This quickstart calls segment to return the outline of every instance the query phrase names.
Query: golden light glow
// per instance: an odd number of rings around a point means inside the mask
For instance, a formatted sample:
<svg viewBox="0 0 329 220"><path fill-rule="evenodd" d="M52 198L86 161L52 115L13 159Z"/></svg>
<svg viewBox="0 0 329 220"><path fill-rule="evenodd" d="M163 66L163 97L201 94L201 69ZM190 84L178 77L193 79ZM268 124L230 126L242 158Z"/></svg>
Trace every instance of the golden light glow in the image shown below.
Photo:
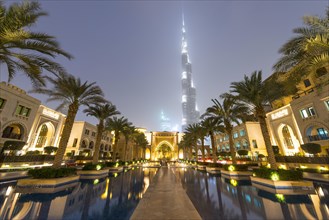
<svg viewBox="0 0 329 220"><path fill-rule="evenodd" d="M278 200L278 202L283 203L285 202L285 198L283 194L275 194L275 196Z"/></svg>
<svg viewBox="0 0 329 220"><path fill-rule="evenodd" d="M279 180L279 176L278 173L274 172L271 174L271 179L274 181L278 181Z"/></svg>
<svg viewBox="0 0 329 220"><path fill-rule="evenodd" d="M118 173L114 173L114 174L115 179L118 175Z"/></svg>
<svg viewBox="0 0 329 220"><path fill-rule="evenodd" d="M327 171L329 169L327 168L323 166L322 166L318 169L321 171Z"/></svg>
<svg viewBox="0 0 329 220"><path fill-rule="evenodd" d="M104 192L101 196L101 199L106 199L108 194L108 188L110 180L108 177L106 180L106 187Z"/></svg>
<svg viewBox="0 0 329 220"><path fill-rule="evenodd" d="M230 179L230 184L235 187L235 186L239 185L238 184L237 180L233 179Z"/></svg>
<svg viewBox="0 0 329 220"><path fill-rule="evenodd" d="M145 151L145 159L150 159L150 151L151 150L147 149Z"/></svg>
<svg viewBox="0 0 329 220"><path fill-rule="evenodd" d="M99 179L95 179L93 182L94 185L97 185L99 183Z"/></svg>
<svg viewBox="0 0 329 220"><path fill-rule="evenodd" d="M234 171L235 169L236 168L232 165L231 164L228 168L229 171Z"/></svg>
<svg viewBox="0 0 329 220"><path fill-rule="evenodd" d="M287 169L286 165L282 164L278 167L281 169L285 169L286 170Z"/></svg>
<svg viewBox="0 0 329 220"><path fill-rule="evenodd" d="M102 168L101 165L97 165L96 168L96 170L100 170Z"/></svg>
<svg viewBox="0 0 329 220"><path fill-rule="evenodd" d="M308 166L301 165L300 168L302 169L306 169L307 167Z"/></svg>

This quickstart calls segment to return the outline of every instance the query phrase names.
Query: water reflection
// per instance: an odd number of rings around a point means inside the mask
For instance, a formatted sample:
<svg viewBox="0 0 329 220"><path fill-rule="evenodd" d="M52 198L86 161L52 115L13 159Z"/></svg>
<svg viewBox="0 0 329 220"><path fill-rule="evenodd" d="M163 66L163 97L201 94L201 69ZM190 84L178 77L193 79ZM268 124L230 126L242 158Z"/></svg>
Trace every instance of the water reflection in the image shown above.
<svg viewBox="0 0 329 220"><path fill-rule="evenodd" d="M39 194L25 194L15 192L15 183L4 185L0 185L0 219L84 219L129 219L132 213L145 192L157 170L156 168L145 169L139 168L135 168L134 170L112 175L106 178L94 180L80 181L78 185L72 188L51 195Z"/></svg>
<svg viewBox="0 0 329 220"><path fill-rule="evenodd" d="M263 191L251 186L251 182L246 180L240 181L227 179L191 169L174 169L176 175L180 178L185 189L191 200L203 219L250 219L254 220L259 219L296 219L300 220L321 219L329 219L329 185L316 183L315 182L316 194L308 195L288 195L274 194Z"/></svg>

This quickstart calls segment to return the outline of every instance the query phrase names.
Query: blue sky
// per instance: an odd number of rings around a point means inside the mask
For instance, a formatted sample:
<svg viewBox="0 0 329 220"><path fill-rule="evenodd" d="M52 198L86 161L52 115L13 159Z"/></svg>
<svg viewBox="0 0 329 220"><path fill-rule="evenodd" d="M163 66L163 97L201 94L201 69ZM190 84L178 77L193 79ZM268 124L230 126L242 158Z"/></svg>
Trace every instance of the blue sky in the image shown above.
<svg viewBox="0 0 329 220"><path fill-rule="evenodd" d="M211 104L211 100L228 91L231 82L242 80L244 74L250 75L254 70L262 70L265 79L272 73L272 66L280 56L278 50L287 41L294 36L292 30L303 25L302 18L305 14L323 16L329 4L328 0L280 1L180 1L80 1L70 1L40 1L43 10L50 14L46 17L42 17L33 29L45 32L56 37L62 48L71 53L75 57L71 61L60 58L56 59L72 74L90 82L96 82L103 90L107 99L113 102L121 113L137 126L145 127L150 131L160 130L160 114L162 109L173 125L181 123L182 114L181 105L181 60L180 55L182 11L184 11L190 57L193 70L193 80L197 90L197 104L202 114ZM25 76L18 74L11 83L30 91L31 85ZM84 115L81 108L76 119L96 123L95 119ZM58 103L45 103L47 96L32 94L49 107L55 108ZM7 81L6 70L1 68L1 81Z"/></svg>

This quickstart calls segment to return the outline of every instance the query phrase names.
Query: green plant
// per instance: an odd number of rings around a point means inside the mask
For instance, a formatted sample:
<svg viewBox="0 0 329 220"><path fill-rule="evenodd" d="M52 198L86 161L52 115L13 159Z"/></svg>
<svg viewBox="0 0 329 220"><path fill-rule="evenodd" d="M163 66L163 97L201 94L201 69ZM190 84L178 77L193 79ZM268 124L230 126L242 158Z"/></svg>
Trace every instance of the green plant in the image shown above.
<svg viewBox="0 0 329 220"><path fill-rule="evenodd" d="M39 155L40 153L40 151L36 150L34 151L28 151L27 150L26 155Z"/></svg>
<svg viewBox="0 0 329 220"><path fill-rule="evenodd" d="M259 154L258 157L260 159L265 158L265 155L261 154Z"/></svg>
<svg viewBox="0 0 329 220"><path fill-rule="evenodd" d="M320 144L312 143L305 143L307 144L302 144L301 147L304 151L310 154L316 154L321 152L321 146Z"/></svg>
<svg viewBox="0 0 329 220"><path fill-rule="evenodd" d="M223 164L219 163L209 163L208 162L207 167L215 167L222 168L223 166Z"/></svg>
<svg viewBox="0 0 329 220"><path fill-rule="evenodd" d="M316 173L325 174L329 174L329 170L324 170L313 168L297 168L295 169L303 172Z"/></svg>
<svg viewBox="0 0 329 220"><path fill-rule="evenodd" d="M276 174L278 179L278 180L287 181L298 181L303 179L303 176L301 171L299 170L288 170L280 169L276 170L267 168L266 167L262 167L258 169L255 169L253 172L256 177L258 177L268 179L273 179L273 174Z"/></svg>
<svg viewBox="0 0 329 220"><path fill-rule="evenodd" d="M209 162L197 162L197 165L206 165L207 167L208 163Z"/></svg>
<svg viewBox="0 0 329 220"><path fill-rule="evenodd" d="M106 162L105 165L107 167L117 167L121 164L118 162Z"/></svg>
<svg viewBox="0 0 329 220"><path fill-rule="evenodd" d="M53 146L48 146L44 147L44 149L45 153L49 154L49 155L54 152L56 152L58 148Z"/></svg>
<svg viewBox="0 0 329 220"><path fill-rule="evenodd" d="M76 175L76 169L74 168L58 168L46 167L42 167L44 168L36 169L32 169L28 171L28 175L32 176L34 178L43 179L54 178L58 178L71 176Z"/></svg>
<svg viewBox="0 0 329 220"><path fill-rule="evenodd" d="M240 149L242 150L238 150L237 153L241 156L247 156L248 154L248 150Z"/></svg>
<svg viewBox="0 0 329 220"><path fill-rule="evenodd" d="M104 168L105 166L105 164L96 164L88 163L84 165L82 169L83 170L99 170Z"/></svg>
<svg viewBox="0 0 329 220"><path fill-rule="evenodd" d="M234 165L226 164L223 166L224 170L228 171L232 171L229 169L233 169L235 171L248 171L248 166L251 166L247 164L238 164ZM234 168L231 167L233 166Z"/></svg>

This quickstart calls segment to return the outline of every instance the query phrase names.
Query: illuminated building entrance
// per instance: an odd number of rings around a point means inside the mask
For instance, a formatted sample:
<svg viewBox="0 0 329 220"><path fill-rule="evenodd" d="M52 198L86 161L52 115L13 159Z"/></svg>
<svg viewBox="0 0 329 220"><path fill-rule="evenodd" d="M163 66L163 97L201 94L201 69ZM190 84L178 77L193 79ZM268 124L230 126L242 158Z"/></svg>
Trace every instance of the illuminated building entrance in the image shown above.
<svg viewBox="0 0 329 220"><path fill-rule="evenodd" d="M150 160L160 160L164 159L169 160L178 160L179 158L179 153L178 144L180 141L183 134L184 133L174 132L150 132L150 141L149 141L151 146L150 149Z"/></svg>

